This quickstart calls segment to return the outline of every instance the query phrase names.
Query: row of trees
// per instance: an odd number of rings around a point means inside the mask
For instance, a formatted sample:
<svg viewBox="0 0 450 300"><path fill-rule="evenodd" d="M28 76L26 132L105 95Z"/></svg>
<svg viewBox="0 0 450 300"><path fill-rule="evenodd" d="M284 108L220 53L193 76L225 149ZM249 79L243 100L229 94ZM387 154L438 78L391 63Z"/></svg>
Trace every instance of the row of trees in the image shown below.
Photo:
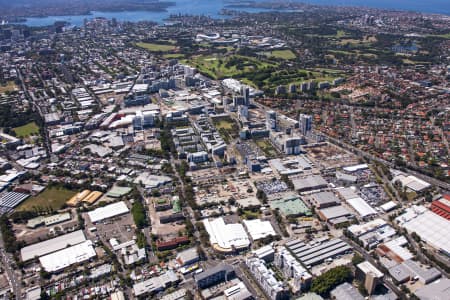
<svg viewBox="0 0 450 300"><path fill-rule="evenodd" d="M148 224L146 216L145 209L142 203L138 200L137 200L133 203L132 207L131 212L133 216L134 221L137 227L137 228L142 229Z"/></svg>
<svg viewBox="0 0 450 300"><path fill-rule="evenodd" d="M319 276L314 279L311 286L311 291L320 295L324 297L328 297L331 290L337 286L345 282L350 282L353 280L353 276L352 272L350 268L345 266L338 266L331 269Z"/></svg>
<svg viewBox="0 0 450 300"><path fill-rule="evenodd" d="M42 125L42 120L38 113L34 112L30 109L26 111L22 112L15 109L10 104L0 105L0 127L4 128L11 134L15 134L11 131L6 129L22 126L30 122L35 121L38 125Z"/></svg>
<svg viewBox="0 0 450 300"><path fill-rule="evenodd" d="M17 251L21 248L22 244L19 242L17 242L15 235L12 228L12 225L9 220L7 216L5 214L0 217L0 230L3 238L5 249L8 253L13 253Z"/></svg>

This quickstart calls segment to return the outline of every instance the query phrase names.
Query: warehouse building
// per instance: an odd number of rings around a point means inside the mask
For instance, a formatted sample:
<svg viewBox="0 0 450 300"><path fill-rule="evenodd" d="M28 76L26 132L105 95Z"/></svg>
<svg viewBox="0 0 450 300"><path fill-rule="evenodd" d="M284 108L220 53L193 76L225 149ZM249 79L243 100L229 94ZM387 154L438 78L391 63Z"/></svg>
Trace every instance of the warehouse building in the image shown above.
<svg viewBox="0 0 450 300"><path fill-rule="evenodd" d="M376 210L375 210L364 200L360 197L356 197L358 198L348 199L347 202L363 219L377 214Z"/></svg>
<svg viewBox="0 0 450 300"><path fill-rule="evenodd" d="M123 187L115 186L111 188L111 190L105 195L112 198L119 198L124 196L131 192L132 188L128 187Z"/></svg>
<svg viewBox="0 0 450 300"><path fill-rule="evenodd" d="M326 259L331 259L339 255L349 253L353 250L349 245L340 239L336 238L336 239L320 241L319 240L307 244L303 241L299 239L288 242L285 246L301 263L309 268L315 265L322 264Z"/></svg>
<svg viewBox="0 0 450 300"><path fill-rule="evenodd" d="M81 263L90 259L96 256L96 253L93 246L92 241L87 240L83 242L52 253L41 257L39 259L42 266L47 272L58 272L71 265L77 263Z"/></svg>
<svg viewBox="0 0 450 300"><path fill-rule="evenodd" d="M392 210L397 207L398 207L398 204L397 203L393 201L388 201L390 202L387 202L380 206L380 207L384 212L388 212Z"/></svg>
<svg viewBox="0 0 450 300"><path fill-rule="evenodd" d="M441 277L442 275L440 271L433 267L428 268L426 267L421 266L418 262L412 260L408 260L402 263L413 275L413 277L417 278L421 283L426 284L430 283Z"/></svg>
<svg viewBox="0 0 450 300"><path fill-rule="evenodd" d="M439 279L442 275L437 269L433 267L429 268L423 267L418 263L410 259L411 260L407 260L400 264L398 264L388 269L389 273L395 281L398 284L406 282L412 279L417 280L423 284L427 284Z"/></svg>
<svg viewBox="0 0 450 300"><path fill-rule="evenodd" d="M382 244L378 245L377 252L380 256L384 256L398 263L402 263L402 262L413 258L414 256L405 246L409 243L403 235L399 237L391 240Z"/></svg>
<svg viewBox="0 0 450 300"><path fill-rule="evenodd" d="M433 201L431 205L431 211L440 216L448 220L450 220L450 195L444 195L443 198Z"/></svg>
<svg viewBox="0 0 450 300"><path fill-rule="evenodd" d="M98 208L92 211L88 212L88 215L92 223L95 223L103 220L106 219L124 214L129 212L129 210L125 203L126 202L121 201L119 202L113 203L103 207Z"/></svg>
<svg viewBox="0 0 450 300"><path fill-rule="evenodd" d="M69 206L75 206L79 203L92 192L89 190L83 190L83 191L76 194L67 201L66 204Z"/></svg>
<svg viewBox="0 0 450 300"><path fill-rule="evenodd" d="M302 155L298 155L300 156L291 157L284 159L273 159L269 161L270 166L274 169L281 175L285 175L289 176L303 173L306 170L311 170L311 163L308 158Z"/></svg>
<svg viewBox="0 0 450 300"><path fill-rule="evenodd" d="M401 173L396 176L392 179L392 183L394 183L399 182L403 188L419 193L424 191L431 187L431 184L420 179L414 176Z"/></svg>
<svg viewBox="0 0 450 300"><path fill-rule="evenodd" d="M387 222L382 219L376 219L369 222L362 224L357 224L349 226L347 230L353 236L362 242L363 246L371 249L375 247L379 244L386 241L390 238L394 236L396 233L395 229L390 226Z"/></svg>
<svg viewBox="0 0 450 300"><path fill-rule="evenodd" d="M321 219L322 220L327 222L333 225L335 225L343 223L348 222L353 218L353 214L347 209L344 206L340 205L336 205L338 206L334 206L318 210L318 215Z"/></svg>
<svg viewBox="0 0 450 300"><path fill-rule="evenodd" d="M240 300L253 299L252 293L250 292L242 281L240 281L240 282L224 291L224 296L225 296L227 300Z"/></svg>
<svg viewBox="0 0 450 300"><path fill-rule="evenodd" d="M82 230L79 230L74 232L70 233L51 239L31 245L25 247L21 249L21 255L22 261L26 261L54 252L58 251L67 247L67 245L76 245L87 240Z"/></svg>
<svg viewBox="0 0 450 300"><path fill-rule="evenodd" d="M348 166L343 168L344 171L349 173L353 173L358 171L365 170L369 168L367 164L357 164L359 165Z"/></svg>
<svg viewBox="0 0 450 300"><path fill-rule="evenodd" d="M309 200L311 204L320 209L329 207L337 205L341 202L340 201L332 192L320 192L318 193L314 193L309 196Z"/></svg>
<svg viewBox="0 0 450 300"><path fill-rule="evenodd" d="M304 178L294 178L293 177L292 182L296 191L302 192L321 189L327 187L328 183L322 176L318 175L312 175Z"/></svg>
<svg viewBox="0 0 450 300"><path fill-rule="evenodd" d="M450 288L450 279L444 278L436 282L425 286L420 288L415 291L416 296L417 296L422 300L448 299Z"/></svg>
<svg viewBox="0 0 450 300"><path fill-rule="evenodd" d="M277 235L270 221L263 221L259 219L255 219L253 220L243 220L244 225L249 235L252 239L254 241L270 236L274 236L275 237Z"/></svg>
<svg viewBox="0 0 450 300"><path fill-rule="evenodd" d="M412 207L406 208L406 212L395 219L397 223L411 233L414 232L425 242L431 246L449 255L450 255L450 221L432 212L425 207L413 205Z"/></svg>

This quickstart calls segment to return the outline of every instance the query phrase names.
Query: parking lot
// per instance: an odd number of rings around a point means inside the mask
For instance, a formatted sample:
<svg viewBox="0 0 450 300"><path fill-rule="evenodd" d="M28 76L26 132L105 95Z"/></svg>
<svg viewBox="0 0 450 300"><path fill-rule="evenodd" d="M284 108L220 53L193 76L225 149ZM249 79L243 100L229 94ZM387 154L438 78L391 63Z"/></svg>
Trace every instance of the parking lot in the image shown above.
<svg viewBox="0 0 450 300"><path fill-rule="evenodd" d="M284 192L288 190L288 187L286 183L280 180L274 178L273 180L267 180L258 182L256 185L258 189L263 191L266 195L269 195Z"/></svg>
<svg viewBox="0 0 450 300"><path fill-rule="evenodd" d="M104 220L94 225L90 222L89 218L86 213L83 216L86 221L86 233L89 238L100 238L104 242L106 242L109 246L109 240L112 238L118 239L117 240L122 243L131 240L135 234L135 227L134 222L131 214L129 213L123 215ZM97 230L93 230L94 227Z"/></svg>

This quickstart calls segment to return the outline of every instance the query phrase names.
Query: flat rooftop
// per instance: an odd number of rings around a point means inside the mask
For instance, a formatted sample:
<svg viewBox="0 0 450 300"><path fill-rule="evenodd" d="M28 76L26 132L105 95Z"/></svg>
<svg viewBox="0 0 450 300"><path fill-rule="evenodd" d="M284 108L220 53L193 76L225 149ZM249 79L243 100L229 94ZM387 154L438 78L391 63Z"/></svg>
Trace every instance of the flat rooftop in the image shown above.
<svg viewBox="0 0 450 300"><path fill-rule="evenodd" d="M21 249L21 255L22 261L25 261L51 253L65 248L69 245L75 245L84 242L86 238L82 230L79 230L74 232L70 233L51 239L28 246Z"/></svg>
<svg viewBox="0 0 450 300"><path fill-rule="evenodd" d="M125 203L126 202L121 201L119 202L113 203L103 207L98 208L92 211L88 212L88 215L92 223L93 223L116 216L124 214L128 212L129 212L129 210Z"/></svg>
<svg viewBox="0 0 450 300"><path fill-rule="evenodd" d="M294 198L288 198L270 201L270 207L273 209L279 209L281 213L285 215L285 216L296 215L311 215L311 211L310 210L300 198L296 197Z"/></svg>

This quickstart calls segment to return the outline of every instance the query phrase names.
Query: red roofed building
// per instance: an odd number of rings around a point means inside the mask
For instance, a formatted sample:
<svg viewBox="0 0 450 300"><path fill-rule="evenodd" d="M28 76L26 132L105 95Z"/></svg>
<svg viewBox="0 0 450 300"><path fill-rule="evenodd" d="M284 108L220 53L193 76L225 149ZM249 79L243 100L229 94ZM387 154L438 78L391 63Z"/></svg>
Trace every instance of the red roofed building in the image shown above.
<svg viewBox="0 0 450 300"><path fill-rule="evenodd" d="M442 217L448 219L446 220L450 220L450 195L444 195L443 198L433 201L431 206L431 210L435 213Z"/></svg>
<svg viewBox="0 0 450 300"><path fill-rule="evenodd" d="M176 248L181 245L188 244L190 241L188 237L186 236L181 236L168 241L157 241L156 244L157 250L161 251L166 250L170 250Z"/></svg>

